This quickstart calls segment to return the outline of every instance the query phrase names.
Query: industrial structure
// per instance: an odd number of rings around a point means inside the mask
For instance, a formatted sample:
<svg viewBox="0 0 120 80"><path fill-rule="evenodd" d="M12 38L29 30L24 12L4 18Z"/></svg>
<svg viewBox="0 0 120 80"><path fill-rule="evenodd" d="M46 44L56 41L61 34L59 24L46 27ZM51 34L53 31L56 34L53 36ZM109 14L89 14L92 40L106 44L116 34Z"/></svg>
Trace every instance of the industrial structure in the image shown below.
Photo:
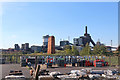
<svg viewBox="0 0 120 80"><path fill-rule="evenodd" d="M80 38L75 38L73 39L75 47L76 46L83 46L84 47L87 43L90 44L90 41L93 45L94 47L95 45L95 44L90 35L90 34L87 33L87 27L86 25L85 32L84 36L78 37Z"/></svg>
<svg viewBox="0 0 120 80"><path fill-rule="evenodd" d="M21 50L29 51L30 50L29 47L29 43L24 43L26 44L22 44Z"/></svg>
<svg viewBox="0 0 120 80"><path fill-rule="evenodd" d="M19 45L17 44L13 45L15 46L15 50L19 51L20 49Z"/></svg>
<svg viewBox="0 0 120 80"><path fill-rule="evenodd" d="M34 52L32 53L38 52L38 53L42 51L42 47L40 46L33 45L32 47L31 45L31 52Z"/></svg>
<svg viewBox="0 0 120 80"><path fill-rule="evenodd" d="M21 44L21 50L24 50L25 48L24 49L25 45L26 44Z"/></svg>
<svg viewBox="0 0 120 80"><path fill-rule="evenodd" d="M60 41L60 46L63 47L67 45L69 45L69 41L67 40L62 40L64 41Z"/></svg>
<svg viewBox="0 0 120 80"><path fill-rule="evenodd" d="M49 47L48 46L48 38L51 36L47 35L45 36L43 36L43 46Z"/></svg>
<svg viewBox="0 0 120 80"><path fill-rule="evenodd" d="M22 44L21 47L17 44L14 45L14 48L2 49L0 49L0 51L5 52L3 53L8 53L16 51L17 53L17 51L20 52L20 51L24 53L24 52L26 53L30 53L39 52L46 53L50 54L55 53L55 49L58 50L64 50L66 45L69 45L71 48L71 46L75 46L79 52L85 47L88 42L88 46L91 42L92 44L94 46L89 46L92 48L96 45L102 46L100 45L102 45L106 47L108 52L109 51L115 50L117 49L116 47L112 47L112 39L111 42L111 46L106 46L99 41L101 40L98 40L96 44L94 42L90 35L90 33L89 35L87 31L87 27L86 25L85 30L84 36L80 36L79 38L74 38L73 40L73 44L69 42L69 38L68 36L68 40L60 40L60 44L59 45L55 45L55 38L56 37L47 35L43 36L43 44L41 46L37 46L33 45L34 46L29 47L29 43Z"/></svg>
<svg viewBox="0 0 120 80"><path fill-rule="evenodd" d="M48 39L48 46L47 53L50 54L54 54L55 52L55 37L54 36L50 36Z"/></svg>

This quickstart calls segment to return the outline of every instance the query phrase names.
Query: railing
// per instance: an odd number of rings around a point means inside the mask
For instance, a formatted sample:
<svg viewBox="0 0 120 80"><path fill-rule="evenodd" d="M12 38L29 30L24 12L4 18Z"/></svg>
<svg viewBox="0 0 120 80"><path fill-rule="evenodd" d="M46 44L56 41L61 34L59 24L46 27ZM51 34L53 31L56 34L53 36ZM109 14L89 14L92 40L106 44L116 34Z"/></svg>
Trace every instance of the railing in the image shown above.
<svg viewBox="0 0 120 80"><path fill-rule="evenodd" d="M118 56L79 56L79 58L77 58L77 56L74 56L76 59L80 59L81 58L81 59L83 58L83 59L85 59L85 60L93 60L94 61L96 58L103 59L104 61L107 61L109 63L110 66L118 66L118 62L120 61L118 60ZM20 55L2 55L2 58L4 58L5 59L5 64L20 64ZM67 56L68 58L66 58L66 56L61 56L62 57L66 60L66 63L69 63L69 64L73 62L71 62L71 58L70 57L73 57L73 56ZM60 56L51 56L51 57L54 57L54 62L57 63L57 59L58 59L58 57L60 57ZM44 63L43 61L46 61L46 57L48 57L48 56L37 56L38 58L43 58L44 57L45 60L42 61L42 63ZM27 58L28 56L25 56ZM32 56L32 57L35 57L35 56ZM66 58L66 59L65 58Z"/></svg>

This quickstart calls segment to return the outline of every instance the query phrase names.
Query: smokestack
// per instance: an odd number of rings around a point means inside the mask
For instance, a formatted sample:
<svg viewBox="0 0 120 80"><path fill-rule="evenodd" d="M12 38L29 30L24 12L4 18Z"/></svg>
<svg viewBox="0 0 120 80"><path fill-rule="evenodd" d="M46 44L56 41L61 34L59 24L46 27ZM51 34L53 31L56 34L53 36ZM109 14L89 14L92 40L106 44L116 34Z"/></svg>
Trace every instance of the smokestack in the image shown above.
<svg viewBox="0 0 120 80"><path fill-rule="evenodd" d="M85 34L87 34L87 25L85 28Z"/></svg>

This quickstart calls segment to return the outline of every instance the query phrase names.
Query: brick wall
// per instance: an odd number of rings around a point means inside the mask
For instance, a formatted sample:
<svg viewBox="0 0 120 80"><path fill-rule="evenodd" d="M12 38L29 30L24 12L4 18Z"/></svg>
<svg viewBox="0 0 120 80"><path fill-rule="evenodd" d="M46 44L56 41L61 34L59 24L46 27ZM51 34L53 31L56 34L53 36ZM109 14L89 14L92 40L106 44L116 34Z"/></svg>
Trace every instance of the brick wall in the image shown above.
<svg viewBox="0 0 120 80"><path fill-rule="evenodd" d="M54 36L50 36L48 39L48 48L47 53L50 54L54 54L55 52L55 40Z"/></svg>

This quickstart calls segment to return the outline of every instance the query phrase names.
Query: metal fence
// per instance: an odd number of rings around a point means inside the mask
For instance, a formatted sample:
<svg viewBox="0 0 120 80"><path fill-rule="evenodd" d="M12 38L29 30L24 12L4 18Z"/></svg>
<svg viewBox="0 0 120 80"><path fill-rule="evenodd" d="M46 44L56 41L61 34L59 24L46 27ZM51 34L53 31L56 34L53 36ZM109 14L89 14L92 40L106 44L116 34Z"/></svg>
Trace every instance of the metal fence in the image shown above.
<svg viewBox="0 0 120 80"><path fill-rule="evenodd" d="M4 60L5 64L19 64L20 62L20 56L18 55L11 55L7 56L9 55L5 56L7 55L2 55L2 57Z"/></svg>
<svg viewBox="0 0 120 80"><path fill-rule="evenodd" d="M76 58L77 59L91 60L91 61L94 61L95 59L99 58L99 59L103 59L104 61L107 61L109 63L110 66L118 66L118 62L120 61L118 60L118 56L37 56L38 58L44 58L42 60L44 60L42 61L44 63L46 60L47 57L51 57L54 58L54 63L57 63L57 60L58 58L64 58L65 59L66 63L71 64L72 63L72 58ZM20 64L20 55L2 55L2 58L4 58L5 64ZM28 57L35 57L35 56L25 56L27 59ZM43 61L44 61L44 62Z"/></svg>

